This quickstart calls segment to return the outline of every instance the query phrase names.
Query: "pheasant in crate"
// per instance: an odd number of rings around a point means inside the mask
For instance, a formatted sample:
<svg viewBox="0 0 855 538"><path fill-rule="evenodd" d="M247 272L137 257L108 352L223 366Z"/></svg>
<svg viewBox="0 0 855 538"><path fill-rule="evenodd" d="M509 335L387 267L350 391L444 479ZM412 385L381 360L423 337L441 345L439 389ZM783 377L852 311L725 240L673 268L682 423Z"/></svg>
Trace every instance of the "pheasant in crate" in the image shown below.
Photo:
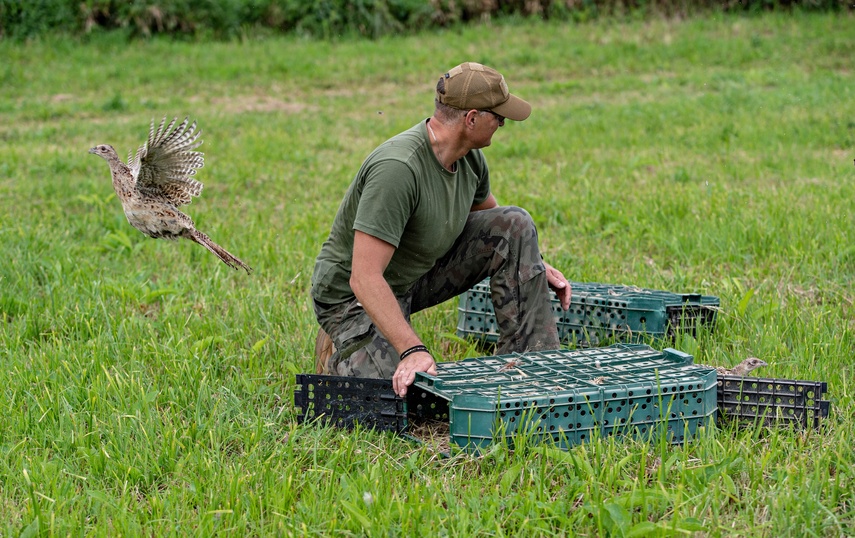
<svg viewBox="0 0 855 538"><path fill-rule="evenodd" d="M167 125L165 116L156 131L153 119L147 142L138 149L134 158L129 154L127 166L120 160L114 148L106 144L93 147L88 151L105 159L110 167L113 187L122 204L124 212L129 223L147 236L154 238L176 239L182 237L202 245L230 267L251 272L251 267L196 229L192 219L177 208L182 205L189 204L194 196L199 196L204 185L191 177L204 165L203 153L194 150L203 143L199 138L201 131L196 131L196 122L189 124L188 117L176 127L177 117Z"/></svg>
<svg viewBox="0 0 855 538"><path fill-rule="evenodd" d="M718 374L744 377L749 373L758 368L768 366L768 363L756 357L750 357L745 359L738 364L731 368L728 368L720 366L716 367L699 364L698 366L709 368L714 368Z"/></svg>

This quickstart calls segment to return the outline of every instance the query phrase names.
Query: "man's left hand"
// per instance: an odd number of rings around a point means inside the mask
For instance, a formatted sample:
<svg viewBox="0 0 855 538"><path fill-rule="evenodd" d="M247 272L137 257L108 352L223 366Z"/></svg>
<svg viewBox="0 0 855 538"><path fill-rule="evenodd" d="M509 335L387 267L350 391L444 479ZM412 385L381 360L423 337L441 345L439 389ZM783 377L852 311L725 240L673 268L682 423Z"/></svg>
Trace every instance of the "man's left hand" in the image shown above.
<svg viewBox="0 0 855 538"><path fill-rule="evenodd" d="M546 268L547 279L549 286L556 294L564 311L568 310L570 306L571 296L572 291L570 283L561 272L545 262L543 263Z"/></svg>

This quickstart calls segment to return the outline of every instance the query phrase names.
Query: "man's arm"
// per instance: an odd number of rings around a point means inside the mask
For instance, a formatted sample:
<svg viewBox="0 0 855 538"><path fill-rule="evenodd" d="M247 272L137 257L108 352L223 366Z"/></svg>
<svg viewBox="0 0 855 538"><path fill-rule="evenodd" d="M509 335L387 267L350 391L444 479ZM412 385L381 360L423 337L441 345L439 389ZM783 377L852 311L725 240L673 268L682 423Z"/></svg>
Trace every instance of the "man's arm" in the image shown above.
<svg viewBox="0 0 855 538"><path fill-rule="evenodd" d="M479 204L473 204L470 211L478 211L498 207L498 203L491 191L485 200Z"/></svg>
<svg viewBox="0 0 855 538"><path fill-rule="evenodd" d="M422 343L405 318L394 294L384 277L384 272L396 250L394 246L382 240L357 230L355 233L350 284L355 295L378 329L399 354L411 347ZM415 379L416 372L426 372L436 376L436 364L432 356L425 352L418 352L410 355L400 362L392 379L394 392L402 397L406 394L407 388Z"/></svg>

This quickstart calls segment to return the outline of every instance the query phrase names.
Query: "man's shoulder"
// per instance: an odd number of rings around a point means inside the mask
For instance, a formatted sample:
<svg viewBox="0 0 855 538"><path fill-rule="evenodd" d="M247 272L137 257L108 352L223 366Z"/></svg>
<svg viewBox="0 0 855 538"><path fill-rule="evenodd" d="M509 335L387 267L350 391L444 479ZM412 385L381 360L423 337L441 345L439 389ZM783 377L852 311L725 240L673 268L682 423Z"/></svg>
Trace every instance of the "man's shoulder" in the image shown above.
<svg viewBox="0 0 855 538"><path fill-rule="evenodd" d="M395 135L378 146L364 161L357 176L361 182L368 181L391 179L398 181L408 176L414 179L422 173L425 159L425 141L418 131L418 124L412 128Z"/></svg>
<svg viewBox="0 0 855 538"><path fill-rule="evenodd" d="M421 131L421 123L416 125L388 139L377 147L368 159L392 159L404 161L408 161L412 159L415 154L425 146L425 139Z"/></svg>

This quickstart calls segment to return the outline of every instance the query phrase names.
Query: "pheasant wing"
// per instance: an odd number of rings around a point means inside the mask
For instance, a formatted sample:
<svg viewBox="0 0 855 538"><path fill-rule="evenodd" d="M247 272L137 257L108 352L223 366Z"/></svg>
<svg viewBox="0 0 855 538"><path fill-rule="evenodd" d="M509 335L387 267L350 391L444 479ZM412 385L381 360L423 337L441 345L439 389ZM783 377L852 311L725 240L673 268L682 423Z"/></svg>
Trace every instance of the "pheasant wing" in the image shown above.
<svg viewBox="0 0 855 538"><path fill-rule="evenodd" d="M156 131L152 120L149 136L145 144L138 149L134 158L129 160L129 166L134 177L136 190L144 193L163 196L176 206L190 203L193 196L198 196L201 192L203 185L191 177L204 165L203 153L194 150L204 142L198 139L202 131L196 131L196 121L189 125L189 117L176 127L177 117L167 125L165 116Z"/></svg>

